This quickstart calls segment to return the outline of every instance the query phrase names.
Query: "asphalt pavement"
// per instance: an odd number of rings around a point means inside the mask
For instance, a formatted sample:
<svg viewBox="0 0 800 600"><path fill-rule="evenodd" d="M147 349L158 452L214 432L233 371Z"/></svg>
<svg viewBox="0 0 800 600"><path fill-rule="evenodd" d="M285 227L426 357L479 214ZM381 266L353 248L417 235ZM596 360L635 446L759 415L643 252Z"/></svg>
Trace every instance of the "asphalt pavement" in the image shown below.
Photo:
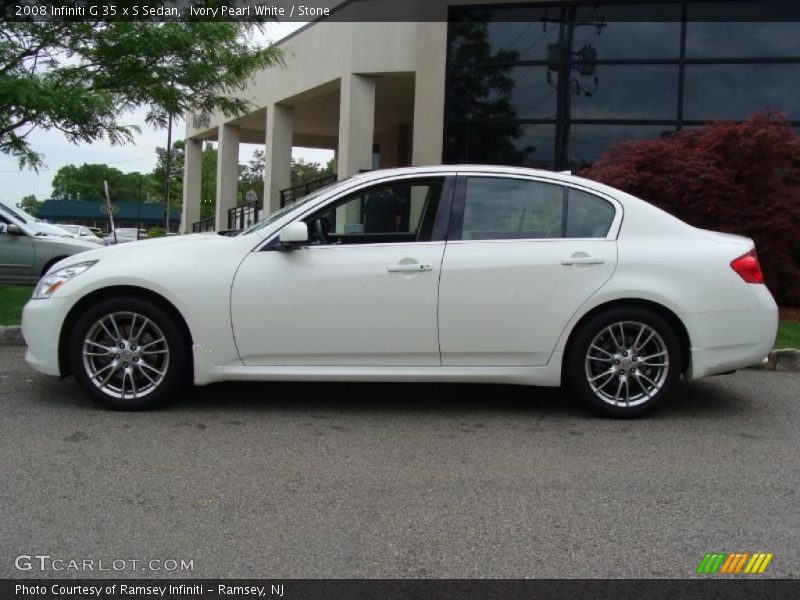
<svg viewBox="0 0 800 600"><path fill-rule="evenodd" d="M72 378L61 381L34 373L22 362L23 348L0 345L0 577L359 577L383 578L692 577L706 551L775 553L763 577L800 577L800 373L746 371L680 386L665 407L651 418L634 421L602 420L584 412L559 390L477 385L361 384L220 384L188 391L181 400L163 410L141 413L106 412L86 399ZM127 561L121 571L71 570L69 560L102 562ZM191 562L191 570L165 572L170 560Z"/></svg>

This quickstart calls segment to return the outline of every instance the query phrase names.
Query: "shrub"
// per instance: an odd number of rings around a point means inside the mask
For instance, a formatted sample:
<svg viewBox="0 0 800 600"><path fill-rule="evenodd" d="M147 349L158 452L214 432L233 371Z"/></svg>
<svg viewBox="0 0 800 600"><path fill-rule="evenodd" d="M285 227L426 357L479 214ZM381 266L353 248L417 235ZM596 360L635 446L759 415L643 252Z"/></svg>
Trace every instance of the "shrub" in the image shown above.
<svg viewBox="0 0 800 600"><path fill-rule="evenodd" d="M800 305L800 140L782 114L766 111L754 115L741 123L715 122L693 131L679 133L661 140L620 142L610 147L600 160L581 171L580 175L621 189L656 205L692 225L702 228L748 236L755 241L768 287L781 305Z"/></svg>
<svg viewBox="0 0 800 600"><path fill-rule="evenodd" d="M163 237L167 235L166 229L159 227L152 227L147 230L147 238Z"/></svg>

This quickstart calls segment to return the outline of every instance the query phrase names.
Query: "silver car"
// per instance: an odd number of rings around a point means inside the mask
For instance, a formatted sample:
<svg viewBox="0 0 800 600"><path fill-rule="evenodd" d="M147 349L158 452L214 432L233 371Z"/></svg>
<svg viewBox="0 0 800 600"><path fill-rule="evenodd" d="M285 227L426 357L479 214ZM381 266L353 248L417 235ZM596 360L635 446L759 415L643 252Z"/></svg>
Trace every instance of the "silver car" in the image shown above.
<svg viewBox="0 0 800 600"><path fill-rule="evenodd" d="M98 244L71 238L66 232L54 226L36 222L30 215L8 205L0 202L0 283L36 283L48 270L53 264L66 257L83 251L97 248Z"/></svg>
<svg viewBox="0 0 800 600"><path fill-rule="evenodd" d="M57 224L54 225L66 231L69 235L69 237L99 244L103 244L105 243L102 237L98 237L90 228L85 226L72 224Z"/></svg>

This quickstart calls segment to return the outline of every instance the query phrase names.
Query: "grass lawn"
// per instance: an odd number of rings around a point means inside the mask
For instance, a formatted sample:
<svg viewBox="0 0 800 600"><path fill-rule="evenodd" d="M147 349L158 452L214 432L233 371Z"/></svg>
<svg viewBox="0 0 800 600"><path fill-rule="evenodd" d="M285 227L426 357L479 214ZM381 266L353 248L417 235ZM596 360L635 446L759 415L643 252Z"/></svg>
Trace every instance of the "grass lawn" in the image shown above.
<svg viewBox="0 0 800 600"><path fill-rule="evenodd" d="M32 286L22 285L0 284L0 325L20 325L22 307L30 297L32 292ZM781 320L779 327L775 348L791 348L800 349L800 321Z"/></svg>
<svg viewBox="0 0 800 600"><path fill-rule="evenodd" d="M789 348L800 349L800 322L796 321L789 321L783 320L780 321L777 339L775 344L775 348Z"/></svg>
<svg viewBox="0 0 800 600"><path fill-rule="evenodd" d="M21 314L22 308L31 296L32 292L33 286L27 285L0 284L0 325L16 325L20 324Z"/></svg>

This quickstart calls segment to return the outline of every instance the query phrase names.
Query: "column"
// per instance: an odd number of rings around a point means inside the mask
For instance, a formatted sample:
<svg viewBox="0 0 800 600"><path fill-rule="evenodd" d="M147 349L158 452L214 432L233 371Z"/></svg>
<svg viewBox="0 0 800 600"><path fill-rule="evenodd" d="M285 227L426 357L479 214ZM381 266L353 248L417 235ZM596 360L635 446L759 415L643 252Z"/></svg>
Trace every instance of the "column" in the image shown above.
<svg viewBox="0 0 800 600"><path fill-rule="evenodd" d="M274 212L280 208L280 190L291 187L291 170L290 166L293 140L293 107L279 104L272 104L267 107L265 148L264 201L264 215Z"/></svg>
<svg viewBox="0 0 800 600"><path fill-rule="evenodd" d="M337 173L340 180L358 173L361 169L368 170L372 168L372 155L375 114L375 79L350 73L341 78L341 90L338 146L336 155Z"/></svg>
<svg viewBox="0 0 800 600"><path fill-rule="evenodd" d="M192 233L192 227L194 223L200 220L201 208L202 155L203 151L203 141L186 138L185 143L183 186L183 200L180 233Z"/></svg>
<svg viewBox="0 0 800 600"><path fill-rule="evenodd" d="M228 228L228 210L237 205L237 187L239 175L239 142L240 134L238 126L224 124L219 126L216 189L215 231L223 230Z"/></svg>

